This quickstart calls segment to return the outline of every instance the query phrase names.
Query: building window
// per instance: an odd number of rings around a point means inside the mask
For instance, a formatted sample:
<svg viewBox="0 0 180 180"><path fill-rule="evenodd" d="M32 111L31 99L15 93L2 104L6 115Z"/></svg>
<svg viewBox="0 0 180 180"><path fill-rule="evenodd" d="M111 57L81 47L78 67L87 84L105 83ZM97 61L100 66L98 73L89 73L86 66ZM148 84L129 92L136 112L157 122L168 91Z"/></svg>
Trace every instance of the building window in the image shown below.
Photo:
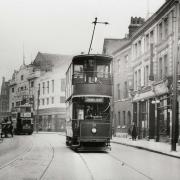
<svg viewBox="0 0 180 180"><path fill-rule="evenodd" d="M64 92L65 92L65 79L61 79L61 91Z"/></svg>
<svg viewBox="0 0 180 180"><path fill-rule="evenodd" d="M168 64L167 53L164 57L164 76L168 77L166 76L168 76Z"/></svg>
<svg viewBox="0 0 180 180"><path fill-rule="evenodd" d="M49 98L47 98L47 106L49 103Z"/></svg>
<svg viewBox="0 0 180 180"><path fill-rule="evenodd" d="M124 84L124 98L127 98L128 96L128 92L127 81L125 81Z"/></svg>
<svg viewBox="0 0 180 180"><path fill-rule="evenodd" d="M42 99L42 105L45 105L45 99Z"/></svg>
<svg viewBox="0 0 180 180"><path fill-rule="evenodd" d="M51 98L51 103L54 104L54 97Z"/></svg>
<svg viewBox="0 0 180 180"><path fill-rule="evenodd" d="M120 84L117 84L117 91L118 99L119 101L121 97L120 96Z"/></svg>
<svg viewBox="0 0 180 180"><path fill-rule="evenodd" d="M118 72L120 72L121 62L120 58L119 60L118 58L118 64L117 69L118 67Z"/></svg>
<svg viewBox="0 0 180 180"><path fill-rule="evenodd" d="M120 126L121 122L121 119L120 110L118 113L118 123Z"/></svg>
<svg viewBox="0 0 180 180"><path fill-rule="evenodd" d="M123 111L123 125L126 125L126 113L127 112Z"/></svg>
<svg viewBox="0 0 180 180"><path fill-rule="evenodd" d="M161 41L163 37L162 27L162 23L160 23L159 26L159 41Z"/></svg>
<svg viewBox="0 0 180 180"><path fill-rule="evenodd" d="M65 96L61 96L60 99L60 103L65 103Z"/></svg>
<svg viewBox="0 0 180 180"><path fill-rule="evenodd" d="M24 78L22 74L21 76L21 80L25 79Z"/></svg>
<svg viewBox="0 0 180 180"><path fill-rule="evenodd" d="M24 87L23 89L23 85L21 88L21 91L23 91Z"/></svg>
<svg viewBox="0 0 180 180"><path fill-rule="evenodd" d="M162 63L162 58L159 58L159 79L161 80L163 76L163 72Z"/></svg>
<svg viewBox="0 0 180 180"><path fill-rule="evenodd" d="M138 41L138 55L141 55L141 41L142 40Z"/></svg>
<svg viewBox="0 0 180 180"><path fill-rule="evenodd" d="M12 93L14 93L14 86L12 89Z"/></svg>
<svg viewBox="0 0 180 180"><path fill-rule="evenodd" d="M141 69L139 69L138 72L138 86L141 87Z"/></svg>
<svg viewBox="0 0 180 180"><path fill-rule="evenodd" d="M38 84L39 88L38 86L39 89L38 88L39 94L40 95L40 87L41 87L39 82L39 85Z"/></svg>
<svg viewBox="0 0 180 180"><path fill-rule="evenodd" d="M33 82L32 80L30 85L32 89L34 86L34 81Z"/></svg>
<svg viewBox="0 0 180 180"><path fill-rule="evenodd" d="M146 65L145 70L145 86L148 86L149 78L149 67L150 66Z"/></svg>
<svg viewBox="0 0 180 180"><path fill-rule="evenodd" d="M144 50L148 51L149 47L149 34L147 34L146 37L146 46L145 44L146 49Z"/></svg>
<svg viewBox="0 0 180 180"><path fill-rule="evenodd" d="M137 72L136 70L134 77L134 88L136 91L137 87Z"/></svg>
<svg viewBox="0 0 180 180"><path fill-rule="evenodd" d="M167 38L168 34L168 18L165 18L164 21L164 37Z"/></svg>
<svg viewBox="0 0 180 180"><path fill-rule="evenodd" d="M52 80L52 93L54 93L54 80Z"/></svg>
<svg viewBox="0 0 180 180"><path fill-rule="evenodd" d="M12 104L12 108L14 108L14 101Z"/></svg>
<svg viewBox="0 0 180 180"><path fill-rule="evenodd" d="M154 32L153 29L150 33L150 43L154 43Z"/></svg>
<svg viewBox="0 0 180 180"><path fill-rule="evenodd" d="M43 94L45 94L45 82L43 82Z"/></svg>
<svg viewBox="0 0 180 180"><path fill-rule="evenodd" d="M139 56L138 55L137 42L135 45L135 57Z"/></svg>
<svg viewBox="0 0 180 180"><path fill-rule="evenodd" d="M49 81L47 81L47 93L49 93Z"/></svg>
<svg viewBox="0 0 180 180"><path fill-rule="evenodd" d="M125 57L125 63L128 63L129 56L127 54Z"/></svg>

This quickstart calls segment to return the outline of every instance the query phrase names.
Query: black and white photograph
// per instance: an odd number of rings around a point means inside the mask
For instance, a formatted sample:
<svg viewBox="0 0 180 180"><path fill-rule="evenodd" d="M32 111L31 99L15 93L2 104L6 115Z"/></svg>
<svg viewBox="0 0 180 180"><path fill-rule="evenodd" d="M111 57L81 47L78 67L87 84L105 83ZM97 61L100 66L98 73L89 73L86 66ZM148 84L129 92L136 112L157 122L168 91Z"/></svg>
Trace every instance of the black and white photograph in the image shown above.
<svg viewBox="0 0 180 180"><path fill-rule="evenodd" d="M0 180L180 180L180 0L46 0L0 0Z"/></svg>

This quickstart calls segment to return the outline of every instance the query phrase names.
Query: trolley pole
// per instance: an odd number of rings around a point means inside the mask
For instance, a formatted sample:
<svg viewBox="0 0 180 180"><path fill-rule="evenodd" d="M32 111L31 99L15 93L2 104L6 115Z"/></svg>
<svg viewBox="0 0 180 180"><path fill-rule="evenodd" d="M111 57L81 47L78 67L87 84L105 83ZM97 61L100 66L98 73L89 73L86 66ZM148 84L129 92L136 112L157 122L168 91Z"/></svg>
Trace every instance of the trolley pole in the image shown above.
<svg viewBox="0 0 180 180"><path fill-rule="evenodd" d="M99 22L97 21L97 17L96 17L94 22L92 22L94 25L92 36L89 49L88 52L89 55L90 53L92 44L94 36L95 28L97 23L102 24L108 25L110 23L106 22Z"/></svg>
<svg viewBox="0 0 180 180"><path fill-rule="evenodd" d="M178 140L179 132L178 133L179 126L178 120L179 122L178 116L178 112L177 89L177 76L178 58L178 28L179 22L178 24L179 18L179 1L177 1L176 8L176 14L174 25L174 46L173 63L173 91L172 108L172 130L171 145L171 149L172 151L176 151L176 144Z"/></svg>

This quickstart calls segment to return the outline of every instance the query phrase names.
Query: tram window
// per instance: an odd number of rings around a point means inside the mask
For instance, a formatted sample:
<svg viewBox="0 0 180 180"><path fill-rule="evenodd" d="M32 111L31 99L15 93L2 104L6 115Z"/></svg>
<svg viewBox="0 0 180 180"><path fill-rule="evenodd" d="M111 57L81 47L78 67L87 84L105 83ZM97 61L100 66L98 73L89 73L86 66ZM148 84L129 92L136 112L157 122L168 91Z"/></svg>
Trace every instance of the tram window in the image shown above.
<svg viewBox="0 0 180 180"><path fill-rule="evenodd" d="M107 65L97 65L97 70L98 74L97 72L97 77L101 78L106 77L104 78L108 78L109 68L109 66Z"/></svg>
<svg viewBox="0 0 180 180"><path fill-rule="evenodd" d="M83 65L74 65L74 72L83 72Z"/></svg>
<svg viewBox="0 0 180 180"><path fill-rule="evenodd" d="M77 119L79 120L83 120L84 118L84 110L82 109L77 109Z"/></svg>
<svg viewBox="0 0 180 180"><path fill-rule="evenodd" d="M74 65L74 78L83 78L83 65Z"/></svg>

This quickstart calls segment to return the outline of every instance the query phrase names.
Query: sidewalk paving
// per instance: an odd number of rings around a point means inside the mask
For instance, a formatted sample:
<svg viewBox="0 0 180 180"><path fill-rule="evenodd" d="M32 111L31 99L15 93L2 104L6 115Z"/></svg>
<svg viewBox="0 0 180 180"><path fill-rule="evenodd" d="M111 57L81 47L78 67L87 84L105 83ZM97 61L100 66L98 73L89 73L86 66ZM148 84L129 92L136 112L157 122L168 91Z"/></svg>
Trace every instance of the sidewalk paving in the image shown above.
<svg viewBox="0 0 180 180"><path fill-rule="evenodd" d="M129 146L146 150L162 154L178 158L180 158L180 145L177 145L176 147L176 151L171 151L171 144L162 142L156 142L153 140L147 141L149 140L139 140L133 141L131 138L127 137L128 138L120 137L112 137L112 138L111 142L114 143L125 145Z"/></svg>

